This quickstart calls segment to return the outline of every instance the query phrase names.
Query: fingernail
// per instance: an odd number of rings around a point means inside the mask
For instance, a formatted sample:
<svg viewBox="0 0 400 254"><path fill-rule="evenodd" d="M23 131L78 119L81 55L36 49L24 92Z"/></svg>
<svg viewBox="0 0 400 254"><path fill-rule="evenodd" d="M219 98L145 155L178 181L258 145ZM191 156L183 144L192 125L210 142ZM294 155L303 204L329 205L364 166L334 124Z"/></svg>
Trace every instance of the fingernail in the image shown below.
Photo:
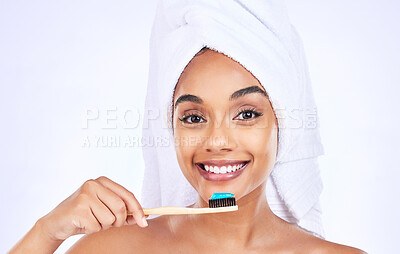
<svg viewBox="0 0 400 254"><path fill-rule="evenodd" d="M142 223L146 228L148 225L147 221L145 217L143 217L142 219Z"/></svg>

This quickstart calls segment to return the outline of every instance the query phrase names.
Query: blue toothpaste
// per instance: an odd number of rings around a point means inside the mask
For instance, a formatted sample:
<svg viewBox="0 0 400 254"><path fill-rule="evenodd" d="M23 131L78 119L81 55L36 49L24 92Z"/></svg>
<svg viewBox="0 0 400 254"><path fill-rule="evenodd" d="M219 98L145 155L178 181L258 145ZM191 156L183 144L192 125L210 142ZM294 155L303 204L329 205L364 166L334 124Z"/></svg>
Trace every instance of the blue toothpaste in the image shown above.
<svg viewBox="0 0 400 254"><path fill-rule="evenodd" d="M230 193L214 193L211 197L210 199L212 200L219 199L229 198L234 197L234 195Z"/></svg>

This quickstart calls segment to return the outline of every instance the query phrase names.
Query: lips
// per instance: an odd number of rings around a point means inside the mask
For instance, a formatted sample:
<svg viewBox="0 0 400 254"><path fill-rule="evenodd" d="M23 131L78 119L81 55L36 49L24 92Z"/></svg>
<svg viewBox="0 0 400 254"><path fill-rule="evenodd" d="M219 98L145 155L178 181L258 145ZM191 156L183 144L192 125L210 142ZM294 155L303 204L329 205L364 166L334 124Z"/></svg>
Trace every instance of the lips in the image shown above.
<svg viewBox="0 0 400 254"><path fill-rule="evenodd" d="M241 175L246 168L250 161L246 161L242 160L243 161L233 160L215 160L211 161L206 161L199 163L195 163L196 167L203 178L210 181L226 181L231 180ZM217 172L222 171L219 173L211 172L215 166ZM207 166L208 170L205 170ZM232 171L235 169L236 167L236 171Z"/></svg>

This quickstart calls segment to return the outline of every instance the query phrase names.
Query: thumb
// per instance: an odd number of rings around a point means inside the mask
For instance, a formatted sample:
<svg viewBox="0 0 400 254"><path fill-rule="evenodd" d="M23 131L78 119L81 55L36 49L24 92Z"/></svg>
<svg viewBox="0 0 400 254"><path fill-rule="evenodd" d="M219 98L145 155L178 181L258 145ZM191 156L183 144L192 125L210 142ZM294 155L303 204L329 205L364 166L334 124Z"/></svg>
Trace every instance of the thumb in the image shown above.
<svg viewBox="0 0 400 254"><path fill-rule="evenodd" d="M127 223L127 225L132 225L137 224L137 223L133 216L129 216L126 221Z"/></svg>

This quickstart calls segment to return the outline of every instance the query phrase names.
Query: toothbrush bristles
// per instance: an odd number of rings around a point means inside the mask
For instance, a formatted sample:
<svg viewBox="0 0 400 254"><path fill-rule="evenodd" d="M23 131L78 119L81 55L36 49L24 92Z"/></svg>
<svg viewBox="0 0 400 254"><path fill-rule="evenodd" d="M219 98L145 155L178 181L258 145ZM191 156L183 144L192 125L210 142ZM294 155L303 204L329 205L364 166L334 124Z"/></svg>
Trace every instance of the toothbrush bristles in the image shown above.
<svg viewBox="0 0 400 254"><path fill-rule="evenodd" d="M226 207L230 206L234 206L236 205L236 201L234 197L229 197L231 198L214 199L210 199L209 202L209 207L211 208Z"/></svg>

